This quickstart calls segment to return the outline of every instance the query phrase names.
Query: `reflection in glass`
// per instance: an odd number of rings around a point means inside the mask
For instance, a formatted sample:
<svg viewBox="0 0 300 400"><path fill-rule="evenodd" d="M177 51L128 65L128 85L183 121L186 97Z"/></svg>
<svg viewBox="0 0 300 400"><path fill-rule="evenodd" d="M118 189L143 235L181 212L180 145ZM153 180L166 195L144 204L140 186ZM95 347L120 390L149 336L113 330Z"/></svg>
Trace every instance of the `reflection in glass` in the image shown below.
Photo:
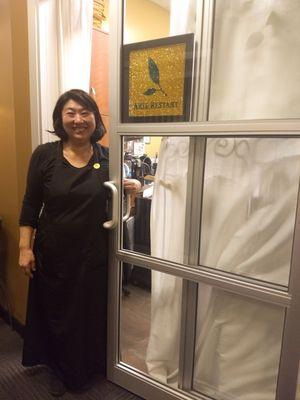
<svg viewBox="0 0 300 400"><path fill-rule="evenodd" d="M125 248L149 254L155 257L182 263L184 255L184 236L189 146L189 137L168 137L160 138L150 137L147 141L154 146L151 151L148 147L147 154L155 166L155 173L154 184L144 172L138 169L133 177L140 179L143 185L142 191L135 199L134 219L125 224L133 224L132 244L126 244L126 235L130 236L126 227L124 231L124 237L123 244ZM182 279L163 273L152 271L151 276L151 314L148 315L150 327L149 336L143 339L148 344L145 359L148 373L161 382L177 387L179 351L178 347L180 331L181 298ZM135 171L135 159L142 157L146 147L139 139L131 138L124 138L124 163L126 158L133 160L133 168L129 165L129 169ZM131 361L131 365L135 366L138 364ZM145 271L141 274L145 277ZM125 328L122 333L125 335ZM128 289L128 283L125 289Z"/></svg>
<svg viewBox="0 0 300 400"><path fill-rule="evenodd" d="M124 264L123 269L123 292L121 306L120 337L120 360L166 384L173 384L177 381L179 349L179 331L181 300L181 288L182 280L167 274L152 271L152 276L149 270L132 265ZM173 310L173 313L164 313L159 310Z"/></svg>
<svg viewBox="0 0 300 400"><path fill-rule="evenodd" d="M284 318L285 312L282 308L212 288L200 283L198 298L198 312L193 385L194 389L217 400L275 400Z"/></svg>
<svg viewBox="0 0 300 400"><path fill-rule="evenodd" d="M146 358L146 354L149 337L151 308L151 275L147 269L136 267L130 264L123 264L123 278L121 308L120 335L120 360L138 369L143 372L147 373Z"/></svg>
<svg viewBox="0 0 300 400"><path fill-rule="evenodd" d="M147 0L126 0L124 3L124 44L139 42L147 40L152 40L180 34L190 33L195 31L196 0Z"/></svg>
<svg viewBox="0 0 300 400"><path fill-rule="evenodd" d="M281 285L288 285L295 219L300 170L300 139L238 138L215 138L207 140L202 215L202 223L200 257L200 264L203 265Z"/></svg>
<svg viewBox="0 0 300 400"><path fill-rule="evenodd" d="M200 263L209 267L281 285L288 284L296 206L300 172L300 140L296 138L253 138L207 138L205 161L200 250ZM284 310L278 307L224 292L201 284L199 290L197 341L195 354L194 389L221 400L274 400L284 314ZM135 175L153 192L148 199L150 206L147 212L148 223L143 216L136 231L135 220L139 212L137 199L143 192L133 201L134 206L132 216L128 224L133 224L133 239L127 248L179 263L184 263L184 235L189 151L190 141L188 137L164 137L159 139L154 153L156 162L154 183L140 171ZM138 279L151 284L151 293L148 297L151 307L144 304L143 309L147 310L147 330L143 334L143 370L137 354L128 359L126 351L135 352L125 337L130 330L125 324L132 318L124 311L122 315L121 341L122 359L129 364L174 387L178 386L178 370L181 300L181 279L155 271L149 277L149 271L138 268L142 273ZM126 137L123 144L129 158L138 158L144 155L146 144L152 143L153 137L143 139ZM123 292L132 291L131 268L127 274L123 273ZM122 305L123 310L128 297L123 297ZM141 243L142 236L148 238Z"/></svg>
<svg viewBox="0 0 300 400"><path fill-rule="evenodd" d="M123 44L123 56L122 113L121 118L122 122L165 122L186 121L190 119L191 89L194 53L194 39L196 15L196 0L179 1L175 0L126 0L124 5Z"/></svg>
<svg viewBox="0 0 300 400"><path fill-rule="evenodd" d="M200 254L199 264L205 266L279 285L288 286L300 170L300 140L296 138L207 138L203 194ZM124 224L123 235L123 244L124 248L163 259L180 263L184 262L184 252L185 214L187 197L188 165L190 141L188 137L158 137L151 136L142 138L125 137L124 143L123 178L130 177L140 180L142 187L141 192L131 198L131 218Z"/></svg>
<svg viewBox="0 0 300 400"><path fill-rule="evenodd" d="M131 206L131 216L123 225L123 247L127 249L146 254L150 254L151 250L150 245L150 215L155 176L158 163L158 154L160 149L161 137L142 137L138 138L124 137L123 142L123 179L130 178L139 180L142 186L141 191L130 198ZM125 209L127 204L122 207Z"/></svg>
<svg viewBox="0 0 300 400"><path fill-rule="evenodd" d="M209 120L273 119L284 118L300 118L300 93L296 82L300 82L300 38L299 31L300 9L300 2L292 0L263 1L259 0L216 0L215 11L213 49L209 115Z"/></svg>
<svg viewBox="0 0 300 400"><path fill-rule="evenodd" d="M185 217L189 147L189 137L152 137L138 138L124 137L123 177L129 176L140 181L143 189L132 200L132 217L124 223L123 236L123 247L127 249L175 262L182 263L184 250ZM126 174L124 166L126 165Z"/></svg>

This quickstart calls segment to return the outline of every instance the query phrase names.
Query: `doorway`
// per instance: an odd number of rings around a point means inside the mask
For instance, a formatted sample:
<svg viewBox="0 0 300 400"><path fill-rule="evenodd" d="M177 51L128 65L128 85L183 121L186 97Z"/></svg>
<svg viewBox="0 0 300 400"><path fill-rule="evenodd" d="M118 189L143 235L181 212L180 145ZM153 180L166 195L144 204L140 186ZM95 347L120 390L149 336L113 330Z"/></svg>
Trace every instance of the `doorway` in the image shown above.
<svg viewBox="0 0 300 400"><path fill-rule="evenodd" d="M114 218L118 223L111 235L108 376L110 380L147 399L287 400L296 398L297 377L299 364L299 259L299 139L299 93L293 89L299 78L299 61L292 50L299 47L296 24L299 8L293 1L278 2L262 6L261 2L196 0L186 2L170 1L128 1L110 3L109 130L111 180L119 190ZM164 121L157 115L147 120L125 120L124 115L130 108L124 100L124 81L129 78L129 66L124 60L124 50L155 49L155 40L193 34L193 50L185 57L190 61L189 114L180 120L171 113ZM144 188L138 197L125 200L122 195L122 179L130 176L140 180ZM160 103L167 103L157 83L168 93L156 74L140 96L152 96ZM291 42L287 49L284 31L277 30L281 23L274 15L286 19L284 25L289 26ZM163 67L151 56L157 67L168 69L168 63ZM279 79L280 71L288 69L283 79ZM148 117L142 113L131 117ZM274 98L274 87L279 95Z"/></svg>
<svg viewBox="0 0 300 400"><path fill-rule="evenodd" d="M283 16L291 29L296 30L292 14L300 12L290 1L283 14L273 3L264 8L256 2L251 5L243 1L192 1L180 6L180 2L155 2L168 14L164 23L165 34L149 33L149 22L154 20L147 8L147 22L143 20L144 4L135 4L134 9L141 23L140 35L135 41L130 30L131 1L114 7L115 21L110 55L114 53L111 68L114 79L110 86L115 114L112 142L111 178L121 190L121 179L129 172L140 179L144 190L136 197L130 219L123 221L124 200L119 194L119 223L112 240L115 250L112 259L110 314L110 378L147 399L264 399L273 400L295 398L299 363L298 349L289 346L298 328L292 324L292 315L300 305L297 299L297 221L299 174L295 175L293 199L289 215L280 220L279 202L283 200L285 190L278 192L280 185L276 170L287 177L294 158L287 148L298 148L299 132L296 122L300 111L284 105L293 103L293 82L298 75L292 75L281 87L276 69L270 74L269 62L277 62L279 70L285 58L277 23L272 16L277 13ZM165 66L157 53L172 43L165 38L175 36L177 41L189 34L193 35L192 67L190 92L191 104L189 117L178 119L176 115L151 113L157 102L167 104L165 89L174 76L162 75L167 69L172 70L172 56ZM145 78L139 73L139 93L135 94L135 67L140 72L144 61ZM273 85L277 86L285 100L271 102ZM159 143L159 148L150 158L145 149L148 142ZM289 239L283 244L281 232L289 223ZM153 73L153 63L159 71L161 91ZM268 59L261 58L268 48ZM291 49L300 45L297 39ZM279 47L272 47L275 39ZM150 159L145 167L144 159Z"/></svg>

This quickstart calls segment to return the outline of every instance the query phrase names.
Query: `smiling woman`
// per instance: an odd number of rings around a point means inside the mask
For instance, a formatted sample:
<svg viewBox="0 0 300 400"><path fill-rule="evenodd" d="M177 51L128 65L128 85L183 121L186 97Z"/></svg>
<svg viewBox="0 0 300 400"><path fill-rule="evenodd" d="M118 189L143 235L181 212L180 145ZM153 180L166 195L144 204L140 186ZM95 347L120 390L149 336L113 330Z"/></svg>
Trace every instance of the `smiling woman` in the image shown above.
<svg viewBox="0 0 300 400"><path fill-rule="evenodd" d="M74 89L68 91L61 95L57 102L53 112L53 123L54 131L52 132L64 141L68 142L73 139L69 135L75 127L90 127L89 136L86 138L88 142L96 142L101 139L106 131L96 102L84 91L78 89Z"/></svg>
<svg viewBox="0 0 300 400"><path fill-rule="evenodd" d="M95 373L105 373L106 351L106 303L107 281L107 234L102 225L106 218L107 202L107 194L103 184L108 178L108 149L96 143L103 136L105 129L96 103L86 92L76 89L64 93L58 100L53 112L53 121L54 133L62 140L38 146L32 156L28 173L27 187L20 218L20 268L31 278L30 282L23 359L23 365L30 366L43 363L50 367L53 373L49 392L54 395L61 395L68 389L82 389ZM136 188L134 181L130 180L123 186L131 191Z"/></svg>
<svg viewBox="0 0 300 400"><path fill-rule="evenodd" d="M57 396L62 395L68 389L82 389L96 372L105 374L106 350L107 236L103 224L106 219L107 194L103 183L108 180L108 149L97 143L103 135L105 130L97 104L85 91L74 89L60 95L53 112L53 121L54 133L62 140L38 146L32 155L28 173L27 186L20 218L20 267L30 279L23 358L23 365L28 366L44 363L51 368L50 394ZM135 180L127 180L124 188L132 191L139 188Z"/></svg>
<svg viewBox="0 0 300 400"><path fill-rule="evenodd" d="M95 142L102 137L105 130L97 105L88 94L80 90L72 90L61 95L54 109L53 116L54 133L62 140L39 146L33 153L28 174L27 188L24 198L20 221L20 265L26 274L31 277L30 283L23 360L24 365L46 364L52 369L54 377L51 381L50 392L55 395L63 394L66 389L80 389L87 383L94 373L105 372L106 344L106 288L107 266L107 234L103 227L103 223L106 217L106 193L102 183L108 179L108 150ZM36 229L33 250L31 245L35 228ZM94 168L97 163L101 168ZM77 352L80 347L84 352Z"/></svg>
<svg viewBox="0 0 300 400"><path fill-rule="evenodd" d="M89 140L96 127L94 114L89 110L85 108L78 103L73 100L69 100L63 109L62 114L64 128L68 135L69 140L75 140L79 139L84 140L88 139Z"/></svg>
<svg viewBox="0 0 300 400"><path fill-rule="evenodd" d="M69 100L64 107L62 111L63 126L68 136L68 141L64 144L63 153L65 158L75 167L82 167L86 165L92 156L93 148L90 142L90 139L96 126L94 113L73 100ZM80 149L79 154L76 150Z"/></svg>

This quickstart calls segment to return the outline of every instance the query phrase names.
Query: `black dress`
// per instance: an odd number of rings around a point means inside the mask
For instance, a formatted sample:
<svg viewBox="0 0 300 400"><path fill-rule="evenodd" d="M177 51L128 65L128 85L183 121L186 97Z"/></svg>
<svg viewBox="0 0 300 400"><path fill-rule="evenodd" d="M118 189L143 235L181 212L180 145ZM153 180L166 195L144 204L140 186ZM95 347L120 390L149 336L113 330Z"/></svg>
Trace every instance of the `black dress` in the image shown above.
<svg viewBox="0 0 300 400"><path fill-rule="evenodd" d="M108 180L108 150L97 144L93 145L93 155L87 166L80 168L73 167L63 156L62 142L54 142L39 146L33 153L28 174L27 186L20 218L20 225L37 228L33 249L36 260L36 270L33 277L30 281L23 355L23 365L28 366L39 364L45 364L53 368L68 387L74 390L81 387L96 373L105 373L106 347L107 268L107 233L102 226L106 218L107 196L103 182Z"/></svg>

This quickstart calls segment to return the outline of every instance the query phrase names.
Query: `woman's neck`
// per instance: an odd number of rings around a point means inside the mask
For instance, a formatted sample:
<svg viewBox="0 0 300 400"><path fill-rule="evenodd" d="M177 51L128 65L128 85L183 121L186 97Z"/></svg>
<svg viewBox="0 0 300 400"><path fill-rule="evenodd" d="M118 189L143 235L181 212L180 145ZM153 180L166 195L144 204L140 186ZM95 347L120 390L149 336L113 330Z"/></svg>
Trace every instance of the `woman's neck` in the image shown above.
<svg viewBox="0 0 300 400"><path fill-rule="evenodd" d="M91 158L93 154L93 148L91 143L90 142L86 143L75 143L71 141L66 141L68 142L63 142L63 155L72 166L75 167L80 168L86 166Z"/></svg>
<svg viewBox="0 0 300 400"><path fill-rule="evenodd" d="M63 146L64 150L68 150L73 152L76 153L83 153L90 152L92 149L92 145L90 141L86 142L78 142L67 140L69 141L63 142Z"/></svg>

